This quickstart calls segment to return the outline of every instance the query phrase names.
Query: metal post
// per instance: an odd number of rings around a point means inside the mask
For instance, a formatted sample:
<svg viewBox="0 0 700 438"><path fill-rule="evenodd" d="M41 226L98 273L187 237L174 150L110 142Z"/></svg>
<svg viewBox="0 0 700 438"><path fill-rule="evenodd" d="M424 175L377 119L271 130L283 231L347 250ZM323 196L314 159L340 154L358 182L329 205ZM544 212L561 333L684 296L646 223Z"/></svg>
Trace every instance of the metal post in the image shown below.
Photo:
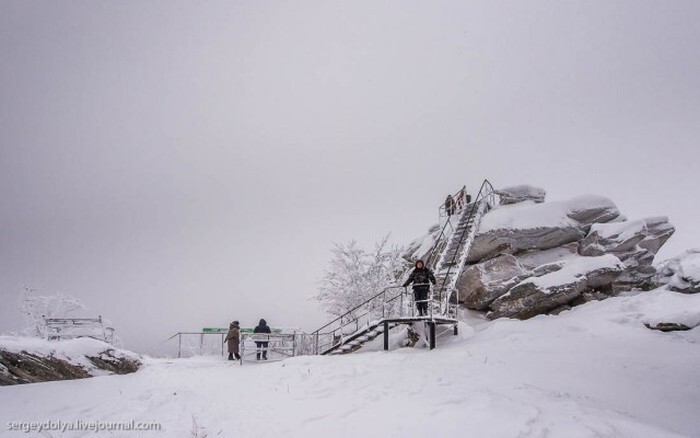
<svg viewBox="0 0 700 438"><path fill-rule="evenodd" d="M430 350L434 349L435 348L436 340L435 326L436 326L435 322L431 321L429 323L428 321L429 329L429 338Z"/></svg>
<svg viewBox="0 0 700 438"><path fill-rule="evenodd" d="M181 344L182 334L180 333L178 333L178 358L181 358Z"/></svg>
<svg viewBox="0 0 700 438"><path fill-rule="evenodd" d="M199 354L202 355L203 353L203 352L204 334L200 334L200 345Z"/></svg>
<svg viewBox="0 0 700 438"><path fill-rule="evenodd" d="M386 288L383 292L382 297L383 302L382 303L382 318L385 318L386 316ZM371 316L370 317L371 319Z"/></svg>
<svg viewBox="0 0 700 438"><path fill-rule="evenodd" d="M429 300L428 302L430 310L430 315L431 321L433 318L433 295L434 290L432 287L430 290Z"/></svg>
<svg viewBox="0 0 700 438"><path fill-rule="evenodd" d="M454 336L457 336L458 334L458 324L455 324L454 327Z"/></svg>
<svg viewBox="0 0 700 438"><path fill-rule="evenodd" d="M223 333L221 333L221 350L222 358L224 355L224 348L225 338Z"/></svg>
<svg viewBox="0 0 700 438"><path fill-rule="evenodd" d="M389 323L388 321L384 321L383 326L384 324L384 334L383 332L384 340L384 350L387 351L389 350Z"/></svg>

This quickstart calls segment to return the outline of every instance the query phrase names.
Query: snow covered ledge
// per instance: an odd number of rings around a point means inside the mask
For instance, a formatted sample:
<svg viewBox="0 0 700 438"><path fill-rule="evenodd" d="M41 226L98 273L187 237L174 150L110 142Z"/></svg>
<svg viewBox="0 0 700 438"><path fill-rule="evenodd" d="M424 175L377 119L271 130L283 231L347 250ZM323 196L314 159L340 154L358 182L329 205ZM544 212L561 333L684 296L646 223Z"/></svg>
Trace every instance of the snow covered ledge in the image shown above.
<svg viewBox="0 0 700 438"><path fill-rule="evenodd" d="M114 374L126 374L135 372L143 365L140 356L128 351L116 349L111 345L91 338L85 338L57 341L48 341L40 338L9 336L0 336L0 386L60 380L67 380Z"/></svg>

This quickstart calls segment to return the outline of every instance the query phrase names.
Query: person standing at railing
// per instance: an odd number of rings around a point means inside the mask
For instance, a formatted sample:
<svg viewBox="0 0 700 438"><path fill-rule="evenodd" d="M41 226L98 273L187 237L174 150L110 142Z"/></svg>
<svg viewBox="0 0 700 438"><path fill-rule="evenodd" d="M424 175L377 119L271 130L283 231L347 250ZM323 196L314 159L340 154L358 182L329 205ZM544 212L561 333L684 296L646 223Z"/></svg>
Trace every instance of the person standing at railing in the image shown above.
<svg viewBox="0 0 700 438"><path fill-rule="evenodd" d="M446 213L448 217L450 217L455 214L455 202L454 198L450 195L448 195L446 199L444 204Z"/></svg>
<svg viewBox="0 0 700 438"><path fill-rule="evenodd" d="M436 282L435 276L431 270L425 266L423 260L419 260L415 262L415 267L407 280L402 287L406 287L413 283L413 287L414 299L420 316L428 315L428 299L430 283L435 284Z"/></svg>
<svg viewBox="0 0 700 438"><path fill-rule="evenodd" d="M240 360L239 348L240 346L240 330L239 321L233 321L230 325L230 327L225 340L227 342L229 355L228 356L228 360L234 360L234 356L236 360Z"/></svg>
<svg viewBox="0 0 700 438"><path fill-rule="evenodd" d="M263 360L267 360L267 351L269 342L265 341L256 341L257 351L256 356L257 360L261 360L261 355ZM270 334L271 330L267 323L265 319L260 319L259 324L254 329L254 333L265 333Z"/></svg>

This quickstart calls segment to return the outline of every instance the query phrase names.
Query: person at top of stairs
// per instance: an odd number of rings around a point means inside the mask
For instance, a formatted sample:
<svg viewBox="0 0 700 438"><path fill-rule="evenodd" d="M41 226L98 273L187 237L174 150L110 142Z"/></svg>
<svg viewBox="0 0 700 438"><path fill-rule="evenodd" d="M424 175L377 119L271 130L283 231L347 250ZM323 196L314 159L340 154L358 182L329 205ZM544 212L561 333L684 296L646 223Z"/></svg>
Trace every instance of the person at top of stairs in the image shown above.
<svg viewBox="0 0 700 438"><path fill-rule="evenodd" d="M404 288L413 283L414 298L420 317L428 314L427 310L428 306L427 302L428 298L430 284L428 283L436 284L436 280L432 271L424 265L423 259L415 262L415 267L407 280L403 285Z"/></svg>
<svg viewBox="0 0 700 438"><path fill-rule="evenodd" d="M445 206L445 210L448 217L450 217L455 214L455 202L454 198L450 195L447 195L444 206Z"/></svg>
<svg viewBox="0 0 700 438"><path fill-rule="evenodd" d="M456 203L457 211L461 211L465 205L470 203L471 199L471 197L467 192L466 185L460 189L456 196Z"/></svg>

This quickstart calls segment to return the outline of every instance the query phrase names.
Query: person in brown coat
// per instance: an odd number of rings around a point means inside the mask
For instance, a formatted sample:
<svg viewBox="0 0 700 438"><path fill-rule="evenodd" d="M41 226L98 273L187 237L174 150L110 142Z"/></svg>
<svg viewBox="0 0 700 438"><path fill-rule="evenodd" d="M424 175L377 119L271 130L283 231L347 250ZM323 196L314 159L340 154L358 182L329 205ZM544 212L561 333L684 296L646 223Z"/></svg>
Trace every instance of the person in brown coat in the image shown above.
<svg viewBox="0 0 700 438"><path fill-rule="evenodd" d="M240 344L240 327L238 321L233 321L230 325L229 330L225 339L228 345L228 360L234 360L234 356L236 360L240 360L239 348Z"/></svg>
<svg viewBox="0 0 700 438"><path fill-rule="evenodd" d="M444 204L447 215L449 217L455 214L455 203L454 198L450 195L448 195Z"/></svg>

